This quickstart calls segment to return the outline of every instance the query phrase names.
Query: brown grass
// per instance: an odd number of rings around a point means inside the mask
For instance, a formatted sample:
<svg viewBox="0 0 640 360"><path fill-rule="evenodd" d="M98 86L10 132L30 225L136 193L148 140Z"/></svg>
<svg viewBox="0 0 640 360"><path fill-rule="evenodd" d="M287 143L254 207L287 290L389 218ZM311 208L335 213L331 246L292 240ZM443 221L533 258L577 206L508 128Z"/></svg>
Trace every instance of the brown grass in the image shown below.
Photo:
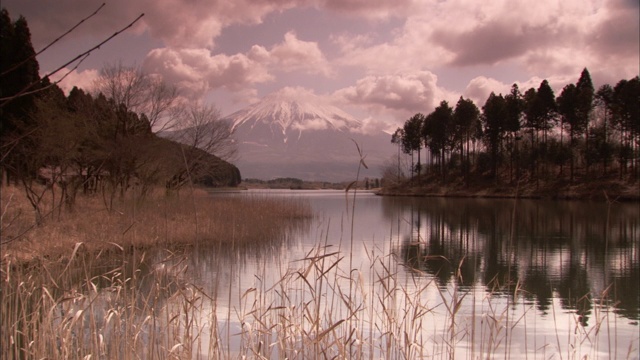
<svg viewBox="0 0 640 360"><path fill-rule="evenodd" d="M5 245L14 255L6 255L1 269L0 308L0 353L7 358L40 359L187 359L268 358L315 359L512 358L511 343L514 328L534 313L533 304L523 304L519 315L503 294L505 285L494 283L495 291L472 293L455 282L444 288L417 269L405 269L390 249L367 249L368 263L354 269L343 248L319 244L297 261L281 264L276 256L264 258L252 282L243 283L236 294L226 279L238 277L238 262L249 252L283 235L272 228L298 223L290 220L309 216L306 203L260 198L209 199L203 192L167 198L158 194L143 205L124 201L110 213L102 210L98 202L79 204L75 215L63 215ZM616 342L615 317L604 311L596 314L597 330L587 333L578 320L568 338L551 338L523 349L528 353L544 353L543 358L596 358L604 351L617 358L635 358L639 352L633 339L625 355L596 347L600 336ZM215 243L208 271L216 273L213 283L203 286L187 274L190 258L209 255L181 248ZM19 253L35 254L58 241L63 241L58 255L34 256L32 260L16 263ZM460 309L473 306L472 319ZM220 251L232 247L243 251L224 254ZM38 244L36 234L52 236ZM21 253L19 244L30 249ZM524 332L537 330L525 325ZM513 297L521 290L516 286Z"/></svg>
<svg viewBox="0 0 640 360"><path fill-rule="evenodd" d="M292 227L301 226L304 222L291 221L308 219L312 216L310 205L302 200L259 197L212 197L205 189L184 190L179 193L167 194L161 190L157 190L142 201L130 193L119 199L109 212L100 195L79 198L72 211L50 208L50 201L42 206L48 215L42 225L34 226L34 212L19 188L2 187L2 262L28 262L43 257L50 259L67 258L78 244L82 244L78 251L95 252L114 249L114 247L144 249L159 245L169 249L198 244L223 244L227 247L244 246L271 241L279 241Z"/></svg>

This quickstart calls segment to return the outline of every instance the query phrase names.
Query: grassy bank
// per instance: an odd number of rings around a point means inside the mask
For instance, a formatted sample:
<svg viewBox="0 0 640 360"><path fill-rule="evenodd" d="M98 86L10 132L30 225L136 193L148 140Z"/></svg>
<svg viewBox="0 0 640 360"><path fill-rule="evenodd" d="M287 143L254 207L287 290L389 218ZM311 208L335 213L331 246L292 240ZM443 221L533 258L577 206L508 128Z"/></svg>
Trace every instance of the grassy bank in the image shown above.
<svg viewBox="0 0 640 360"><path fill-rule="evenodd" d="M132 192L116 199L112 206L106 206L102 196L78 197L73 209L62 209L45 197L42 207L47 215L40 225L34 225L34 212L21 190L14 187L2 187L2 239L2 263L10 262L15 263L32 261L41 258L55 260L69 257L74 250L95 253L117 247L125 249L143 249L159 246L170 249L198 244L222 244L226 247L245 246L277 239L295 224L295 219L307 219L312 216L309 204L300 200L257 197L232 198L228 197L213 197L204 189L188 189L181 192L168 194L159 189L142 200Z"/></svg>

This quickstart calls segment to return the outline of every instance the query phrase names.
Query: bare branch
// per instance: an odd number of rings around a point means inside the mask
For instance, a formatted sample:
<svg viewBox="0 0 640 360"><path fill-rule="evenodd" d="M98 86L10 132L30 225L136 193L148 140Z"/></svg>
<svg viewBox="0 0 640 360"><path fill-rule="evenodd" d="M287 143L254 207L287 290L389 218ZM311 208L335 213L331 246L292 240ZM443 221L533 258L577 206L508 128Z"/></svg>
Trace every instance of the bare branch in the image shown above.
<svg viewBox="0 0 640 360"><path fill-rule="evenodd" d="M101 71L100 77L94 83L94 93L101 93L118 105L123 105L128 109L140 115L144 114L149 125L155 133L171 127L172 116L177 103L178 93L176 86L170 86L157 77L144 73L139 66L125 66L120 63L106 65Z"/></svg>
<svg viewBox="0 0 640 360"><path fill-rule="evenodd" d="M39 51L31 56L18 63L4 72L0 73L0 76L3 76L13 71L24 64L28 61L35 58L74 30L87 20L96 15L107 3L102 3L98 9L91 14L80 21L70 29L54 40Z"/></svg>
<svg viewBox="0 0 640 360"><path fill-rule="evenodd" d="M176 132L178 141L193 148L197 148L203 150L224 160L229 160L236 155L237 149L232 137L233 133L231 128L231 124L220 119L220 113L218 109L212 106L205 106L197 104L187 109L180 120L181 124L184 128Z"/></svg>
<svg viewBox="0 0 640 360"><path fill-rule="evenodd" d="M71 60L57 68L57 69L45 75L44 77L50 77L78 60L87 56L118 35L131 27L144 16L144 12L143 14L139 15L136 19L123 28L117 31L113 34L98 44L86 51L78 55ZM16 94L9 97L4 98L0 98L1 103L0 108L1 108L15 99L25 95L31 88L40 83L40 81L36 81L28 85L22 90ZM39 89L36 91L41 91L44 89Z"/></svg>

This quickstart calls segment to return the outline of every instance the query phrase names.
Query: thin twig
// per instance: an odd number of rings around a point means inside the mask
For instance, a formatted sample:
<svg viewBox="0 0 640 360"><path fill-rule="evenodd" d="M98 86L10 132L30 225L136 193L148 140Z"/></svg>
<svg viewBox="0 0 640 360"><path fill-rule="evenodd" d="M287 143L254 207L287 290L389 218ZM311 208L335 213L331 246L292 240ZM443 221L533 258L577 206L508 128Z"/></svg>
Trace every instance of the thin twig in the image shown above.
<svg viewBox="0 0 640 360"><path fill-rule="evenodd" d="M78 55L69 61L59 67L55 70L45 75L44 77L50 77L65 68L69 65L73 63L82 58L85 58L94 51L98 49L103 45L121 33L130 28L139 20L144 16L144 13L139 15L136 19L123 28L117 31L113 34L98 44L94 46L88 50ZM40 79L28 85L22 90L16 94L9 97L4 98L0 98L1 103L0 108L4 107L7 104L19 97L25 96L28 91L35 85L40 83ZM44 88L36 91L35 92L44 90Z"/></svg>
<svg viewBox="0 0 640 360"><path fill-rule="evenodd" d="M96 15L107 3L102 3L98 9L88 16L78 22L74 26L54 40L39 51L35 53L27 58L1 73L0 72L0 76L3 76L15 70L19 67L26 63L26 62L35 58L67 35L73 31L83 23L87 20Z"/></svg>

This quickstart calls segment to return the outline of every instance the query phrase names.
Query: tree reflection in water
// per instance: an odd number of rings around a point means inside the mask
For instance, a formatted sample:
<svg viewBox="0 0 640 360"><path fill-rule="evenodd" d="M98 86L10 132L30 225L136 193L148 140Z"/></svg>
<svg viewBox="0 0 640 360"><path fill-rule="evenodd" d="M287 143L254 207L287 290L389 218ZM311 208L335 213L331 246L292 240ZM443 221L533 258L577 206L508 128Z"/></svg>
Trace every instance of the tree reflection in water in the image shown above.
<svg viewBox="0 0 640 360"><path fill-rule="evenodd" d="M407 232L400 235L399 253L406 265L433 276L442 288L454 282L461 288L481 286L494 294L513 297L516 291L532 302L543 315L548 313L554 298L559 299L562 308L575 311L582 326L587 326L596 302L613 307L614 311L631 320L638 321L640 297L637 286L640 282L640 210L637 204L536 201L531 200L411 198L385 198L384 213L387 218L399 217L410 225Z"/></svg>

